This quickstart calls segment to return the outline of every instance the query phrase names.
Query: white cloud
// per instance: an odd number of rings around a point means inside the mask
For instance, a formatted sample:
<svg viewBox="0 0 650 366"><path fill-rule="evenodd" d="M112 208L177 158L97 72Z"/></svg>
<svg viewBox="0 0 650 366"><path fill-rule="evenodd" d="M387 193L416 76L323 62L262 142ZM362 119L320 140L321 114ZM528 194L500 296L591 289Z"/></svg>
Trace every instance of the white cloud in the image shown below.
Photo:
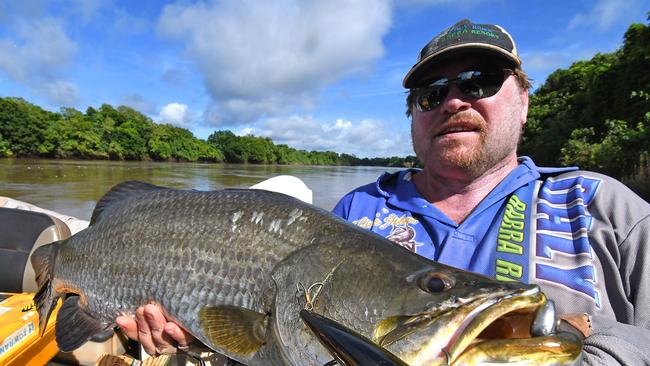
<svg viewBox="0 0 650 366"><path fill-rule="evenodd" d="M389 0L343 1L311 1L285 0L279 1L226 0L189 4L181 2L164 7L158 25L158 30L161 35L179 40L187 44L186 53L199 67L206 88L213 100L210 110L206 112L207 122L214 124L232 124L249 122L263 116L285 115L312 103L320 88L343 77L365 69L384 54L382 38L390 28L391 9Z"/></svg>
<svg viewBox="0 0 650 366"><path fill-rule="evenodd" d="M41 17L45 9L45 5L43 0L26 0L22 1L0 1L0 24L5 22L10 24L17 19L29 19L39 17Z"/></svg>
<svg viewBox="0 0 650 366"><path fill-rule="evenodd" d="M598 0L593 8L589 12L576 14L571 20L567 28L571 30L581 27L589 27L593 26L597 28L601 31L607 31L613 24L622 19L627 19L629 13L635 13L643 9L641 0Z"/></svg>
<svg viewBox="0 0 650 366"><path fill-rule="evenodd" d="M367 119L357 122L342 119L338 119L332 122L320 122L309 116L294 115L287 117L275 117L264 120L256 128L246 128L239 133L244 134L250 134L271 138L275 144L286 144L297 149L326 151L327 150L343 153L353 154L359 157L373 157L404 156L412 153L410 136L406 133L389 130L381 121Z"/></svg>
<svg viewBox="0 0 650 366"><path fill-rule="evenodd" d="M0 40L0 73L6 74L9 78L30 88L36 93L44 96L54 102L69 105L79 100L79 91L77 86L64 78L65 73L72 63L78 49L77 43L70 39L64 30L62 22L53 18L38 18L36 19L15 19L10 24L8 35Z"/></svg>
<svg viewBox="0 0 650 366"><path fill-rule="evenodd" d="M181 86L184 81L185 75L185 73L182 69L178 68L169 68L164 71L161 76L161 79L173 85L179 86L180 84Z"/></svg>
<svg viewBox="0 0 650 366"><path fill-rule="evenodd" d="M466 10L471 8L486 0L396 0L395 3L400 6L408 6L412 7L419 6L454 6L459 7Z"/></svg>
<svg viewBox="0 0 650 366"><path fill-rule="evenodd" d="M67 36L60 22L52 18L46 18L32 21L18 21L14 28L14 36L5 38L0 40L0 69L6 73L13 79L20 82L47 79L51 79L65 68L70 65L78 47L76 43Z"/></svg>
<svg viewBox="0 0 650 366"><path fill-rule="evenodd" d="M61 80L50 82L45 83L42 88L41 88L47 98L50 100L66 106L71 106L77 103L80 99L79 90L77 86L69 82Z"/></svg>
<svg viewBox="0 0 650 366"><path fill-rule="evenodd" d="M102 7L107 5L107 3L112 3L112 1L102 0L69 0L70 4L62 5L68 7L68 11L70 11L74 14L78 14L82 21L86 23L90 21L95 17Z"/></svg>
<svg viewBox="0 0 650 366"><path fill-rule="evenodd" d="M595 45L582 42L578 42L564 45L561 49L550 50L535 52L528 52L521 55L523 61L522 64L529 77L533 79L533 83L535 88L542 85L550 74L558 69L568 68L574 63L579 60L588 60L595 56L600 50L594 47Z"/></svg>
<svg viewBox="0 0 650 366"><path fill-rule="evenodd" d="M114 21L114 27L116 31L127 34L132 36L137 34L141 34L149 30L150 24L148 20L144 18L138 17L128 13L127 11L121 8L116 8L113 15Z"/></svg>
<svg viewBox="0 0 650 366"><path fill-rule="evenodd" d="M132 94L126 95L122 97L119 104L127 106L132 108L142 113L147 114L153 114L155 111L155 104L145 99L142 95L135 93L137 94Z"/></svg>
<svg viewBox="0 0 650 366"><path fill-rule="evenodd" d="M159 119L161 123L168 123L176 126L185 128L189 127L193 119L187 105L180 103L173 102L166 105L162 108L160 112Z"/></svg>
<svg viewBox="0 0 650 366"><path fill-rule="evenodd" d="M254 134L255 129L249 127L247 128L243 128L238 135L243 136Z"/></svg>
<svg viewBox="0 0 650 366"><path fill-rule="evenodd" d="M556 52L538 52L536 53L530 53L521 56L522 58L523 65L527 71L546 71L550 69L554 69L564 64L564 56L560 55Z"/></svg>

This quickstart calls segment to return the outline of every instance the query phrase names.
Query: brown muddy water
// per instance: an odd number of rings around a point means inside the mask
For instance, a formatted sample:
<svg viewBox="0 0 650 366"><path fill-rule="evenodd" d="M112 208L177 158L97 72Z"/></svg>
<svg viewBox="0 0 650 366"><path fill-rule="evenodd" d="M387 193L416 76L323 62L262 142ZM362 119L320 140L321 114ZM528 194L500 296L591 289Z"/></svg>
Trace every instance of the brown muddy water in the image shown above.
<svg viewBox="0 0 650 366"><path fill-rule="evenodd" d="M371 167L290 166L187 163L52 160L0 159L0 195L27 202L51 210L82 219L88 220L96 203L113 185L128 180L139 180L158 185L179 188L203 190L211 190L233 187L241 188L250 186L277 175L292 175L301 179L313 192L313 203L330 211L342 195L359 186L373 181L385 171L396 172L397 168Z"/></svg>

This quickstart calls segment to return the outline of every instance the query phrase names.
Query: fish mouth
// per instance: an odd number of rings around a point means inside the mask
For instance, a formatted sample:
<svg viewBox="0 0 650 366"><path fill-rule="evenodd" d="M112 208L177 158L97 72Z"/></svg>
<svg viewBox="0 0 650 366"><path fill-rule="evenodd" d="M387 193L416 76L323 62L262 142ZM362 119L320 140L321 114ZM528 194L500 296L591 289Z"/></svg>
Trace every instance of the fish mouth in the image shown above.
<svg viewBox="0 0 650 366"><path fill-rule="evenodd" d="M453 363L461 354L482 343L496 340L532 338L541 335L538 329L552 329L554 324L542 324L556 321L554 316L538 316L547 303L546 297L536 286L521 291L478 299L458 306L410 316L390 317L381 322L372 339L381 346L388 347L401 341L418 343L418 337L422 340L420 347L409 363L415 365L422 364Z"/></svg>

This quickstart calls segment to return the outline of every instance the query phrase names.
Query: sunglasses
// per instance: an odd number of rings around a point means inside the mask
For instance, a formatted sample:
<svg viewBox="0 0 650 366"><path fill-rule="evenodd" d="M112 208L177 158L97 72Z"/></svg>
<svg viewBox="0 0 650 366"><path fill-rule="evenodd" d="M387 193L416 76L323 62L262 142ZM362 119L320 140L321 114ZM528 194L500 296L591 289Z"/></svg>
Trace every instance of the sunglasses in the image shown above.
<svg viewBox="0 0 650 366"><path fill-rule="evenodd" d="M461 73L454 79L441 78L424 87L412 89L416 108L422 112L430 111L439 106L446 98L452 85L456 85L462 93L476 99L486 98L495 95L499 91L507 77L515 73L509 69L490 69L488 70L466 71Z"/></svg>

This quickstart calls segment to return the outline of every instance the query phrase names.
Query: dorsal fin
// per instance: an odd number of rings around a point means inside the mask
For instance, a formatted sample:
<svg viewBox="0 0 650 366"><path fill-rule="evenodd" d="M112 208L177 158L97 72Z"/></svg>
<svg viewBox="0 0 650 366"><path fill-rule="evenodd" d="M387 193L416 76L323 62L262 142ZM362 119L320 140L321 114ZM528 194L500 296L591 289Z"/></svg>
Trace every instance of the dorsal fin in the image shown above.
<svg viewBox="0 0 650 366"><path fill-rule="evenodd" d="M105 210L112 205L123 200L136 196L143 193L158 190L169 189L166 187L158 186L148 183L133 180L131 181L126 181L115 186L108 191L99 201L96 205L89 224L92 225L98 221Z"/></svg>

